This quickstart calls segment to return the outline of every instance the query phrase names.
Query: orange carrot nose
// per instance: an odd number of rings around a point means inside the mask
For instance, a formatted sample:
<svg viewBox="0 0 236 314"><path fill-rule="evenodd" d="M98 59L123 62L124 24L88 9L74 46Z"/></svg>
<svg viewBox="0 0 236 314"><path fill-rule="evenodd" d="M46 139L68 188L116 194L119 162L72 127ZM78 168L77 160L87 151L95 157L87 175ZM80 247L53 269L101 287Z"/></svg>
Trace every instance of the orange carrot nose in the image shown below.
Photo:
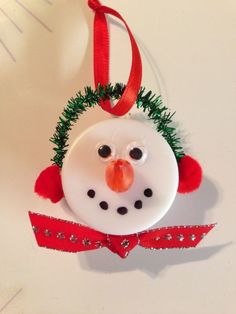
<svg viewBox="0 0 236 314"><path fill-rule="evenodd" d="M127 161L122 159L118 159L113 161L108 164L106 168L105 175L106 182L110 189L116 192L124 192L128 190L132 184L134 180L134 171L132 165Z"/></svg>

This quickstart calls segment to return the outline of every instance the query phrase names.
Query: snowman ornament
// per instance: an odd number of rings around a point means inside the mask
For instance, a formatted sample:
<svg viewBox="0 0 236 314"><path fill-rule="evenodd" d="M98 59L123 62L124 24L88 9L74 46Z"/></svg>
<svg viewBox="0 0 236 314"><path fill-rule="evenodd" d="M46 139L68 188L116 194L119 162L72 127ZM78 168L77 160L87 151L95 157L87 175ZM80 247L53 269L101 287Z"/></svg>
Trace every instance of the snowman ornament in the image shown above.
<svg viewBox="0 0 236 314"><path fill-rule="evenodd" d="M195 247L214 226L214 224L198 226L174 226L152 229L154 225L169 211L177 193L191 193L201 185L202 171L198 162L185 153L172 121L173 116L162 102L160 97L141 87L142 71L141 58L137 44L127 24L118 12L101 4L98 0L88 0L89 7L95 12L94 23L94 77L96 89L88 87L83 92L78 92L75 97L70 99L59 118L54 135L50 139L54 146L55 155L52 159L53 164L42 171L37 178L34 190L38 195L55 203L64 198L77 221L71 222L31 212L29 214L37 242L39 246L67 252L77 252L105 247L123 258L137 245L151 249L184 248ZM132 64L127 85L115 84L114 86L109 83L109 35L106 14L114 16L123 22L129 35L132 52ZM79 135L69 148L69 134L72 127L87 110L91 110L95 105L117 117L95 124ZM145 122L125 117L134 105L145 118ZM117 102L115 106L110 105L112 100Z"/></svg>
<svg viewBox="0 0 236 314"><path fill-rule="evenodd" d="M96 90L86 89L84 95L80 94L70 100L58 122L55 133L51 139L56 146L54 150L56 153L52 160L54 163L41 172L35 183L35 192L42 197L51 200L54 204L64 198L80 223L67 221L30 212L30 219L38 245L44 247L69 252L75 252L98 249L104 247L124 258L137 245L151 249L182 248L195 247L215 225L175 226L151 229L169 210L177 193L188 193L194 191L200 186L202 175L201 167L197 161L184 153L174 128L170 126L173 119L165 119L173 116L161 102L159 97L155 97L149 92L144 94L144 88L139 92L136 103L137 108L145 112L145 119L149 118L149 123L142 122L133 118L122 117L105 120L91 126L77 137L68 150L69 131L81 114L108 98L119 97L123 94L124 88L119 83L114 86L100 87ZM84 104L82 110L81 103L82 99ZM92 102L87 100L93 98Z"/></svg>

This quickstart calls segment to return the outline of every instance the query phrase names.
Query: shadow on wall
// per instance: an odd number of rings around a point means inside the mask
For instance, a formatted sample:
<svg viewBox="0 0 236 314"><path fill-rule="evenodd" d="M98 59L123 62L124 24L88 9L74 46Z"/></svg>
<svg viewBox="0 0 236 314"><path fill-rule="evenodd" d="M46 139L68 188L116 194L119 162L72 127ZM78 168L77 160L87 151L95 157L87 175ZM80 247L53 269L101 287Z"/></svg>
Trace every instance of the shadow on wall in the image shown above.
<svg viewBox="0 0 236 314"><path fill-rule="evenodd" d="M108 251L104 249L79 254L79 263L84 270L106 273L127 272L139 270L154 278L163 273L170 267L176 265L194 262L200 262L208 259L230 245L230 243L211 247L198 248L183 250L176 249L174 250L151 251L147 249L137 248L124 260Z"/></svg>
<svg viewBox="0 0 236 314"><path fill-rule="evenodd" d="M170 266L197 261L202 261L206 260L231 244L227 242L227 244L210 247L204 247L182 250L177 249L167 250L153 251L139 247L136 247L125 260L120 259L118 256L105 249L81 253L78 253L79 262L83 269L106 273L113 272L126 272L139 269L152 277L154 277L166 270ZM214 207L218 199L218 193L216 188L214 185L208 178L204 177L202 185L196 192L185 195L177 195L176 199L172 207L164 218L152 228L164 226L191 224L202 224L206 223L204 217L205 217L207 211ZM208 235L209 238L212 233L211 231ZM213 223L211 220L207 223Z"/></svg>

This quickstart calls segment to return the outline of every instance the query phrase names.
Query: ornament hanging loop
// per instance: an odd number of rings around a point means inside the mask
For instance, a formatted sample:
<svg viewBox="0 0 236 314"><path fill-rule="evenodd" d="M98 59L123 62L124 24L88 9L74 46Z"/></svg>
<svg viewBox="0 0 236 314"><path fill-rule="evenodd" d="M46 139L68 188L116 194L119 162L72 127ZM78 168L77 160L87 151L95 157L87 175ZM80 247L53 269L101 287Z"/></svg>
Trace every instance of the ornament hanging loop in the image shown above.
<svg viewBox="0 0 236 314"><path fill-rule="evenodd" d="M95 11L94 24L94 79L96 88L100 85L104 86L109 84L109 36L106 14L112 15L122 21L124 24L128 33L130 40L132 52L132 61L129 78L122 96L114 107L112 107L110 100L101 101L100 104L102 109L114 115L121 116L127 113L131 109L137 98L137 96L141 86L142 74L142 62L138 46L132 33L126 22L119 13L111 8L104 6L97 0L89 0L88 3L89 7Z"/></svg>
<svg viewBox="0 0 236 314"><path fill-rule="evenodd" d="M101 7L101 3L97 0L88 0L88 6L95 11L100 7Z"/></svg>

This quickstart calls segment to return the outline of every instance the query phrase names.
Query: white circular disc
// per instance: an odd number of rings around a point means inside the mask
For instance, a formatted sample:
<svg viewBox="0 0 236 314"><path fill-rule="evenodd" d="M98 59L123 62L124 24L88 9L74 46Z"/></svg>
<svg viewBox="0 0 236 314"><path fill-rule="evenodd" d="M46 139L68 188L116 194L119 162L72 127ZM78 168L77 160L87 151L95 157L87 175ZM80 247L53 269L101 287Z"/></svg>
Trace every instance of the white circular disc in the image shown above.
<svg viewBox="0 0 236 314"><path fill-rule="evenodd" d="M65 198L72 211L84 222L89 226L104 233L119 235L131 234L145 230L149 228L161 219L169 209L173 202L177 191L178 181L178 169L176 159L171 148L163 137L154 129L148 125L137 121L127 119L115 118L100 122L89 128L79 136L67 153L64 162L62 169L62 181ZM120 159L128 160L132 166L134 171L134 181L130 188L124 192L114 192L107 184L105 178L105 170L110 161ZM102 160L98 153L98 147L105 144L111 147L112 151L112 155L109 159ZM129 154L131 147L139 147L142 149L144 158L139 161L133 161ZM120 207L126 207L127 213L122 215L116 210ZM134 207L135 201L141 201L142 208L138 209ZM147 189L152 190L152 196L147 197L143 192ZM108 209L105 210L100 207L101 202L107 202ZM87 194L89 190L93 190L95 195L92 197Z"/></svg>

